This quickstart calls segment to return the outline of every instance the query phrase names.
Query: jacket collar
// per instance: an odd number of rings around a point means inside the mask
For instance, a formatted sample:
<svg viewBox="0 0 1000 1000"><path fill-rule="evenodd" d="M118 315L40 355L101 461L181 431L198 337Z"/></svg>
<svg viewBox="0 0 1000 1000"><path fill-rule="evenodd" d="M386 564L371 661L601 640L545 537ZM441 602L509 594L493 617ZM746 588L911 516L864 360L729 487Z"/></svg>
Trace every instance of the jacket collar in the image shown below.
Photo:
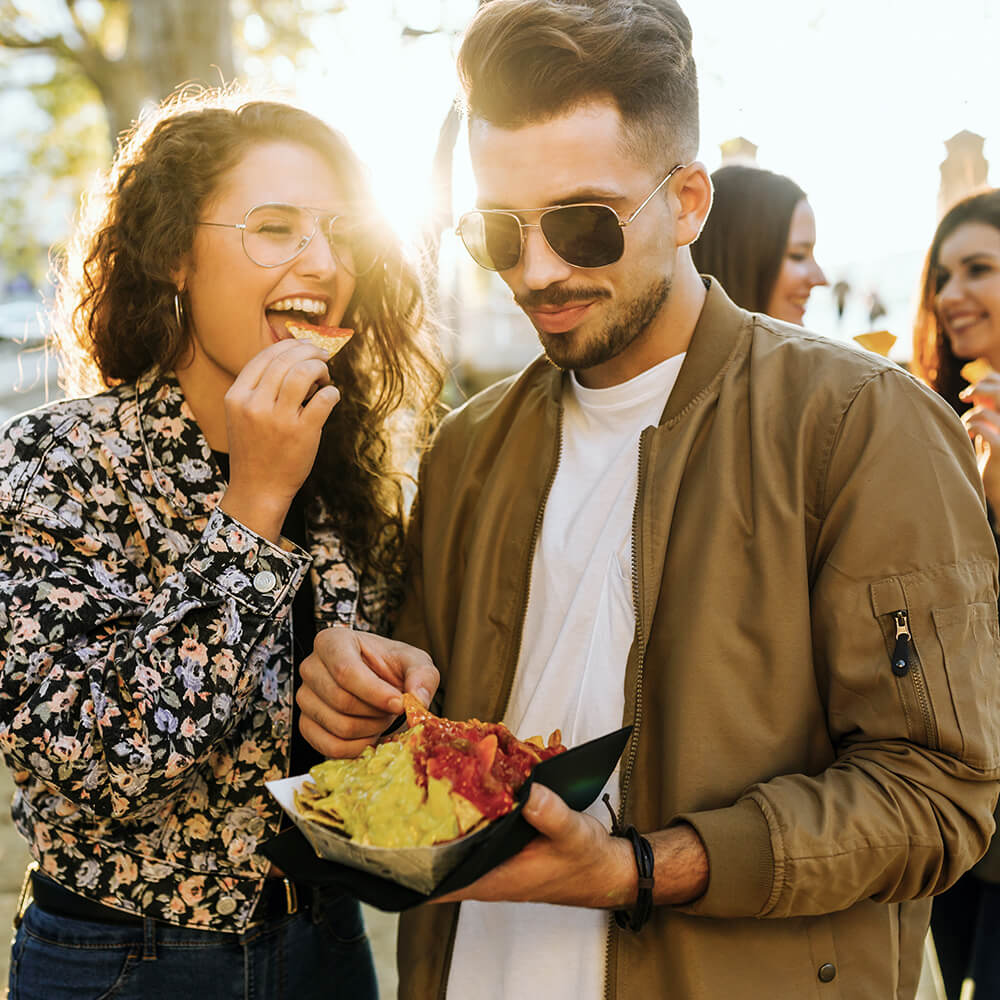
<svg viewBox="0 0 1000 1000"><path fill-rule="evenodd" d="M138 426L144 461L153 489L167 499L181 517L188 519L203 516L217 504L226 487L226 483L174 374L150 372L140 377L135 386Z"/></svg>
<svg viewBox="0 0 1000 1000"><path fill-rule="evenodd" d="M735 305L715 279L706 276L708 286L706 299L698 319L682 366L660 421L661 425L672 423L703 397L716 389L723 375L735 358L741 345L747 344L753 323L753 315ZM546 394L551 401L558 404L568 375L541 358L534 362L548 365L545 387Z"/></svg>
<svg viewBox="0 0 1000 1000"><path fill-rule="evenodd" d="M714 278L708 278L707 294L682 366L661 419L661 425L672 423L709 393L717 388L724 374L736 356L741 345L746 344L753 324L752 315L734 304Z"/></svg>

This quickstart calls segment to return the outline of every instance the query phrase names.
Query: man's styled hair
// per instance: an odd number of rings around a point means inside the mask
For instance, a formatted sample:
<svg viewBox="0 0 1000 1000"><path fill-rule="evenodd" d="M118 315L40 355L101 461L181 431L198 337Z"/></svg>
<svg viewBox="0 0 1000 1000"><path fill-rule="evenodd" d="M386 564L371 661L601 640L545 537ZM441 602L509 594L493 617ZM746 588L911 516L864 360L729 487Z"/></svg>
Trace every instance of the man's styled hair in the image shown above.
<svg viewBox="0 0 1000 1000"><path fill-rule="evenodd" d="M697 76L691 49L692 32L688 19L674 0L488 0L480 8L466 32L458 57L458 70L465 93L467 115L502 128L516 128L549 120L592 100L610 99L622 114L629 153L657 168L667 161L694 159L699 141Z"/></svg>

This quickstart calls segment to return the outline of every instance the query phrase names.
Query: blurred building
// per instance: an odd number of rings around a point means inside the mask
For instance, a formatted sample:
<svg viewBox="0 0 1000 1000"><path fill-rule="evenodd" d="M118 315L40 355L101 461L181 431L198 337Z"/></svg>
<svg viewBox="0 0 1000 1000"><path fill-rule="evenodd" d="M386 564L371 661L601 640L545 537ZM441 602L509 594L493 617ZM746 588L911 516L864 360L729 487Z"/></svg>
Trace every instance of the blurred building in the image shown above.
<svg viewBox="0 0 1000 1000"><path fill-rule="evenodd" d="M938 195L938 218L960 199L988 185L988 162L984 155L984 137L964 129L945 141L947 156L940 166L941 179Z"/></svg>
<svg viewBox="0 0 1000 1000"><path fill-rule="evenodd" d="M719 144L722 160L722 165L728 165L733 164L749 166L757 166L757 158L758 146L745 137L737 136Z"/></svg>

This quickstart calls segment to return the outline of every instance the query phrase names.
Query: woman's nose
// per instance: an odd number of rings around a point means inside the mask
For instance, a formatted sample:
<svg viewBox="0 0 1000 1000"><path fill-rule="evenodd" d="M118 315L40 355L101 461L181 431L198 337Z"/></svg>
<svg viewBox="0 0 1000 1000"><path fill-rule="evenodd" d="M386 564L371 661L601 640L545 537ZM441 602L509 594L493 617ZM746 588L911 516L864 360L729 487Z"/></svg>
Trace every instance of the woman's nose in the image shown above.
<svg viewBox="0 0 1000 1000"><path fill-rule="evenodd" d="M336 273L343 265L336 253L332 244L321 230L315 233L310 241L295 260L296 268L301 274L322 279L327 279Z"/></svg>

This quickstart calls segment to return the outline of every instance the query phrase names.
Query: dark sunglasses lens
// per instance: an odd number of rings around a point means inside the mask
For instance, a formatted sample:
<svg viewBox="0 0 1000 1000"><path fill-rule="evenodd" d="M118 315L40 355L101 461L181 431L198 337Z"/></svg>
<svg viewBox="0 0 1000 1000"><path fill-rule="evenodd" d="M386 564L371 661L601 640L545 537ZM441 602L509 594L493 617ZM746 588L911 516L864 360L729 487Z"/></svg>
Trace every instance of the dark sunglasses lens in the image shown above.
<svg viewBox="0 0 1000 1000"><path fill-rule="evenodd" d="M574 266L594 268L608 265L620 259L624 249L624 235L617 216L610 207L598 205L577 205L553 209L544 213L540 220L540 227L550 247L561 257Z"/></svg>
<svg viewBox="0 0 1000 1000"><path fill-rule="evenodd" d="M469 212L462 217L459 224L459 232L465 246L478 265L491 270L502 271L514 267L520 258L521 248L520 226L516 218L512 215Z"/></svg>

